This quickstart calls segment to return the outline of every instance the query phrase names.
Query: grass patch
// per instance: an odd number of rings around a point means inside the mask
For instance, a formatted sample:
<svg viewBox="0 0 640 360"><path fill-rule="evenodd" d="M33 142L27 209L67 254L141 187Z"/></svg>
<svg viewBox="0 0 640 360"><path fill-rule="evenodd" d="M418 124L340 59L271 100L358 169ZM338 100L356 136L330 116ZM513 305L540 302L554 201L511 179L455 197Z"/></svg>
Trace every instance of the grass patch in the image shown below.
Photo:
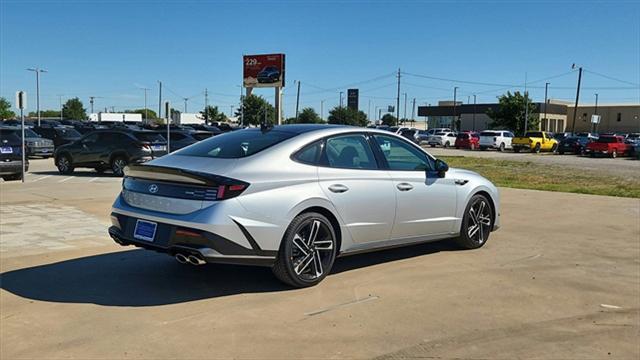
<svg viewBox="0 0 640 360"><path fill-rule="evenodd" d="M596 173L592 173L582 170L552 165L546 165L527 162L456 156L441 156L440 158L453 167L475 171L493 182L497 186L513 188L589 194L636 198L640 198L640 178L628 179Z"/></svg>

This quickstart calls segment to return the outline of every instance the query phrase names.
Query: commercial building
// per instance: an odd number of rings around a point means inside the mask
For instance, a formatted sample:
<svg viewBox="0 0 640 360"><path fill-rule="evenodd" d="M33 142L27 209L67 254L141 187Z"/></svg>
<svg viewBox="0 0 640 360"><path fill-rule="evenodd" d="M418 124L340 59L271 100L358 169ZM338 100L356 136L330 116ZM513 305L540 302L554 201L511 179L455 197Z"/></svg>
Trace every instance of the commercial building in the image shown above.
<svg viewBox="0 0 640 360"><path fill-rule="evenodd" d="M418 106L418 115L426 118L428 128L441 127L454 128L454 119L460 118L460 131L467 131L471 130L480 131L491 128L492 119L487 115L488 111L498 109L498 103L472 104L464 104L456 101L455 107L453 101L440 101L437 106ZM597 128L597 132L640 132L640 104L605 104L597 106L597 114L601 116L601 121ZM532 115L539 120L539 130L554 132L571 132L574 108L567 102L549 100L545 107L544 102L534 104L536 109ZM591 115L596 114L595 105L579 105L575 125L575 132L592 131L591 124Z"/></svg>

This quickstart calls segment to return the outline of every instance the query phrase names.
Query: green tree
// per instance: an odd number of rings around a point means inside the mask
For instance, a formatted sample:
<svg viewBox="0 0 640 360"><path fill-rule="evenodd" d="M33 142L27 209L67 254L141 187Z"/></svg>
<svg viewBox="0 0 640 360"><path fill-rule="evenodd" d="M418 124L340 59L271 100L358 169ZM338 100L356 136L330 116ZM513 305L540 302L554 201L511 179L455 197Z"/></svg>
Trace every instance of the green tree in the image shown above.
<svg viewBox="0 0 640 360"><path fill-rule="evenodd" d="M15 117L15 113L11 110L11 104L9 101L2 97L0 97L0 119L4 120L5 119L10 119Z"/></svg>
<svg viewBox="0 0 640 360"><path fill-rule="evenodd" d="M40 115L44 118L59 118L60 116L60 111L58 110L41 110ZM29 112L28 116L31 117L37 117L37 112L33 111Z"/></svg>
<svg viewBox="0 0 640 360"><path fill-rule="evenodd" d="M155 119L157 118L157 114L153 110L146 108L148 109L140 109L130 110L126 110L125 113L136 113L141 114L143 119ZM148 117L149 118L145 118L145 110Z"/></svg>
<svg viewBox="0 0 640 360"><path fill-rule="evenodd" d="M213 106L209 105L199 113L209 122L225 122L228 120L224 113L220 112L217 106Z"/></svg>
<svg viewBox="0 0 640 360"><path fill-rule="evenodd" d="M396 126L397 124L397 118L391 114L387 113L381 119L381 120L384 125L391 126Z"/></svg>
<svg viewBox="0 0 640 360"><path fill-rule="evenodd" d="M258 125L265 120L265 112L267 121L273 123L275 122L275 108L262 97L254 95L251 95L244 97L243 101L244 115L240 110L236 111L235 116L243 116L245 125L247 124Z"/></svg>
<svg viewBox="0 0 640 360"><path fill-rule="evenodd" d="M537 130L540 122L535 114L537 110L536 106L528 97L528 93L525 97L519 92L512 93L508 92L504 95L500 96L497 110L489 109L486 114L493 120L489 125L493 128L501 128L513 130L517 134L523 134L528 130ZM527 129L524 128L525 110L525 100L528 108L528 124Z"/></svg>
<svg viewBox="0 0 640 360"><path fill-rule="evenodd" d="M82 120L87 118L86 110L83 106L83 103L77 97L68 100L63 106L63 118L67 119Z"/></svg>
<svg viewBox="0 0 640 360"><path fill-rule="evenodd" d="M297 120L295 117L287 119L287 123L312 123L310 124L319 123L324 123L324 122L315 111L313 108L308 107L303 109L299 114Z"/></svg>
<svg viewBox="0 0 640 360"><path fill-rule="evenodd" d="M356 126L366 126L368 122L366 114L362 111L361 111L346 107L339 107L339 106L332 109L329 113L328 122L331 124L338 124Z"/></svg>

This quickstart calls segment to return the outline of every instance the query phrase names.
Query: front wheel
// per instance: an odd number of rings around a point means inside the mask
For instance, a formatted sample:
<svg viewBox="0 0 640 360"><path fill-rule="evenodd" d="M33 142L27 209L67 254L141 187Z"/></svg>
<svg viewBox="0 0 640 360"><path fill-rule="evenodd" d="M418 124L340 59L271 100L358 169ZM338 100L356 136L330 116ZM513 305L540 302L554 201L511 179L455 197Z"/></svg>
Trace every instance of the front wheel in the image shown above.
<svg viewBox="0 0 640 360"><path fill-rule="evenodd" d="M311 212L297 215L286 230L275 264L272 269L275 276L281 281L289 285L300 288L312 286L317 284L324 279L331 269L337 253L337 242L334 230L328 219L321 214Z"/></svg>
<svg viewBox="0 0 640 360"><path fill-rule="evenodd" d="M615 159L616 157L617 159L617 150L614 149L611 154L611 157Z"/></svg>
<svg viewBox="0 0 640 360"><path fill-rule="evenodd" d="M494 219L493 210L487 198L483 195L474 195L471 199L466 207L459 236L455 240L457 245L464 249L475 249L483 246L486 242L490 234Z"/></svg>
<svg viewBox="0 0 640 360"><path fill-rule="evenodd" d="M445 141L444 148L449 148L450 146L450 144L448 140L446 143Z"/></svg>
<svg viewBox="0 0 640 360"><path fill-rule="evenodd" d="M557 144L553 144L551 150L552 153L556 153L558 149L558 145Z"/></svg>

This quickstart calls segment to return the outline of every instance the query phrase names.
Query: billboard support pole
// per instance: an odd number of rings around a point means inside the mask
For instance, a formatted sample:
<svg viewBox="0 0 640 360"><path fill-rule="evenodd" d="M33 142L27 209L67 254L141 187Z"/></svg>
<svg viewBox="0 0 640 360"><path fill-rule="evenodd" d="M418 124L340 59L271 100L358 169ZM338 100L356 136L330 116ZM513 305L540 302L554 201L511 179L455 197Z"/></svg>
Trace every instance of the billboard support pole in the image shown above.
<svg viewBox="0 0 640 360"><path fill-rule="evenodd" d="M279 125L283 124L282 123L282 113L281 109L282 97L282 88L280 87L275 87L275 112L276 120L275 122Z"/></svg>

